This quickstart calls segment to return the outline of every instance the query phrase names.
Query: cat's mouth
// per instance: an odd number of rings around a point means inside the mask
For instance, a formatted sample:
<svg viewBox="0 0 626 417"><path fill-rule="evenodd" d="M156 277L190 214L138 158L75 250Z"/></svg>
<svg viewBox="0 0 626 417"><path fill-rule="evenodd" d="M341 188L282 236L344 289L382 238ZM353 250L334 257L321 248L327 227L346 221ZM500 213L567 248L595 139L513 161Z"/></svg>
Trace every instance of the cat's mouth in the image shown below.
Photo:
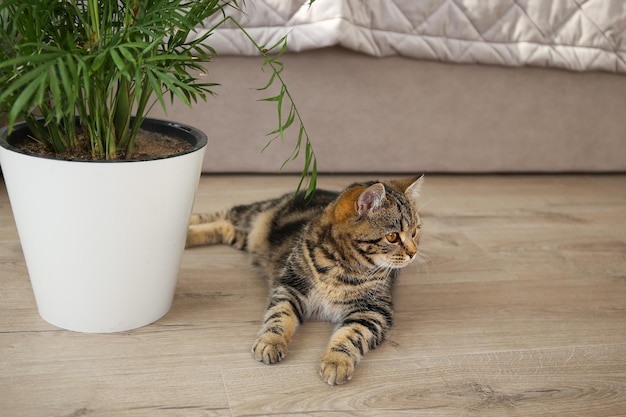
<svg viewBox="0 0 626 417"><path fill-rule="evenodd" d="M398 269L406 266L412 262L417 257L416 254L412 256L406 254L404 255L398 255L385 257L380 260L381 262L380 266L386 268Z"/></svg>

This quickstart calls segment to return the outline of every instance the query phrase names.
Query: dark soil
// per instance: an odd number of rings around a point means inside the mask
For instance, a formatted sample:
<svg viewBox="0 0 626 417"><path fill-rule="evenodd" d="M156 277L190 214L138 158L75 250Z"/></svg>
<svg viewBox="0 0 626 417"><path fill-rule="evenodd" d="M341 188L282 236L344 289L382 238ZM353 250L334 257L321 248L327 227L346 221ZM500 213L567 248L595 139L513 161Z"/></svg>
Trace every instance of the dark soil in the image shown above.
<svg viewBox="0 0 626 417"><path fill-rule="evenodd" d="M186 141L159 133L140 129L136 138L134 151L131 160L142 160L163 158L184 152L192 148L192 145ZM87 142L83 149L69 150L63 153L56 153L44 145L31 139L13 145L26 153L36 155L50 157L57 159L67 160L86 161L94 160ZM125 152L119 152L117 158L121 160L126 158Z"/></svg>

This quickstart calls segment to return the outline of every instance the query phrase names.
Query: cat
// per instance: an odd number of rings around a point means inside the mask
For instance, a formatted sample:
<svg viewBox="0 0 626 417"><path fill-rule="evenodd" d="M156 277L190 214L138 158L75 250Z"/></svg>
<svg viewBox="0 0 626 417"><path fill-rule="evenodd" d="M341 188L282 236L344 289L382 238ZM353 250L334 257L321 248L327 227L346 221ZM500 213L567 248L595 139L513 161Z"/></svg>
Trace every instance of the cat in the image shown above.
<svg viewBox="0 0 626 417"><path fill-rule="evenodd" d="M330 385L347 383L353 376L355 366L365 353L379 346L385 339L392 325L393 310L391 289L399 268L404 267L417 257L421 225L416 203L423 181L422 176L402 180L374 181L352 184L341 192L317 190L312 199L305 199L304 193L290 193L278 198L235 207L220 213L191 215L186 247L223 243L251 253L253 262L268 276L271 286L268 305L260 331L252 349L254 358L267 364L279 362L285 357L287 346L297 327L307 318L332 321L337 325L319 367L320 377Z"/></svg>

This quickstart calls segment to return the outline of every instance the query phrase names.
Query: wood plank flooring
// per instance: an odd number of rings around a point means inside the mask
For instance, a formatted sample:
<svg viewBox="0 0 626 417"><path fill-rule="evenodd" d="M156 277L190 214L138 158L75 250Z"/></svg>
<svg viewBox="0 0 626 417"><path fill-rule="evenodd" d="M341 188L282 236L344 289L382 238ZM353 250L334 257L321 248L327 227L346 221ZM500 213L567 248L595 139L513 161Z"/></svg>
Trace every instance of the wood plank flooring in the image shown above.
<svg viewBox="0 0 626 417"><path fill-rule="evenodd" d="M6 417L147 416L542 416L626 416L626 175L605 176L429 176L425 181L422 212L423 227L422 260L402 271L395 292L396 317L393 334L384 345L364 358L350 384L331 388L317 377L318 363L332 329L328 323L307 322L295 336L285 361L270 367L253 361L250 352L266 302L266 285L248 265L246 254L224 246L196 248L184 254L173 308L167 316L150 326L117 334L91 335L64 331L47 324L38 316L4 184L0 181L0 415ZM276 196L295 187L298 178L290 176L203 176L194 208L200 211L217 210L235 204ZM319 186L335 189L368 177L322 176Z"/></svg>

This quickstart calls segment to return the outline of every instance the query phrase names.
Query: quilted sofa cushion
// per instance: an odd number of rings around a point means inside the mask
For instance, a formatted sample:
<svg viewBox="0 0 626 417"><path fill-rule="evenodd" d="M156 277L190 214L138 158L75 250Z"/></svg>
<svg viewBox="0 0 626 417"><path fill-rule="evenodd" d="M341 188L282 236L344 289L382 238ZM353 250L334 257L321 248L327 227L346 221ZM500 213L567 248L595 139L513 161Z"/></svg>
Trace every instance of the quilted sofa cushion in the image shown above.
<svg viewBox="0 0 626 417"><path fill-rule="evenodd" d="M597 70L626 73L626 1L622 0L383 0L317 0L309 7L307 0L247 0L244 13L235 13L238 19L262 45L272 45L288 34L288 50L298 51L339 45L346 48L376 56L399 55L412 58L462 63L477 63L510 66L532 65L582 71ZM227 23L216 30L208 40L219 54L234 55L253 55L257 53L256 48L234 25ZM209 22L209 27L217 21Z"/></svg>

